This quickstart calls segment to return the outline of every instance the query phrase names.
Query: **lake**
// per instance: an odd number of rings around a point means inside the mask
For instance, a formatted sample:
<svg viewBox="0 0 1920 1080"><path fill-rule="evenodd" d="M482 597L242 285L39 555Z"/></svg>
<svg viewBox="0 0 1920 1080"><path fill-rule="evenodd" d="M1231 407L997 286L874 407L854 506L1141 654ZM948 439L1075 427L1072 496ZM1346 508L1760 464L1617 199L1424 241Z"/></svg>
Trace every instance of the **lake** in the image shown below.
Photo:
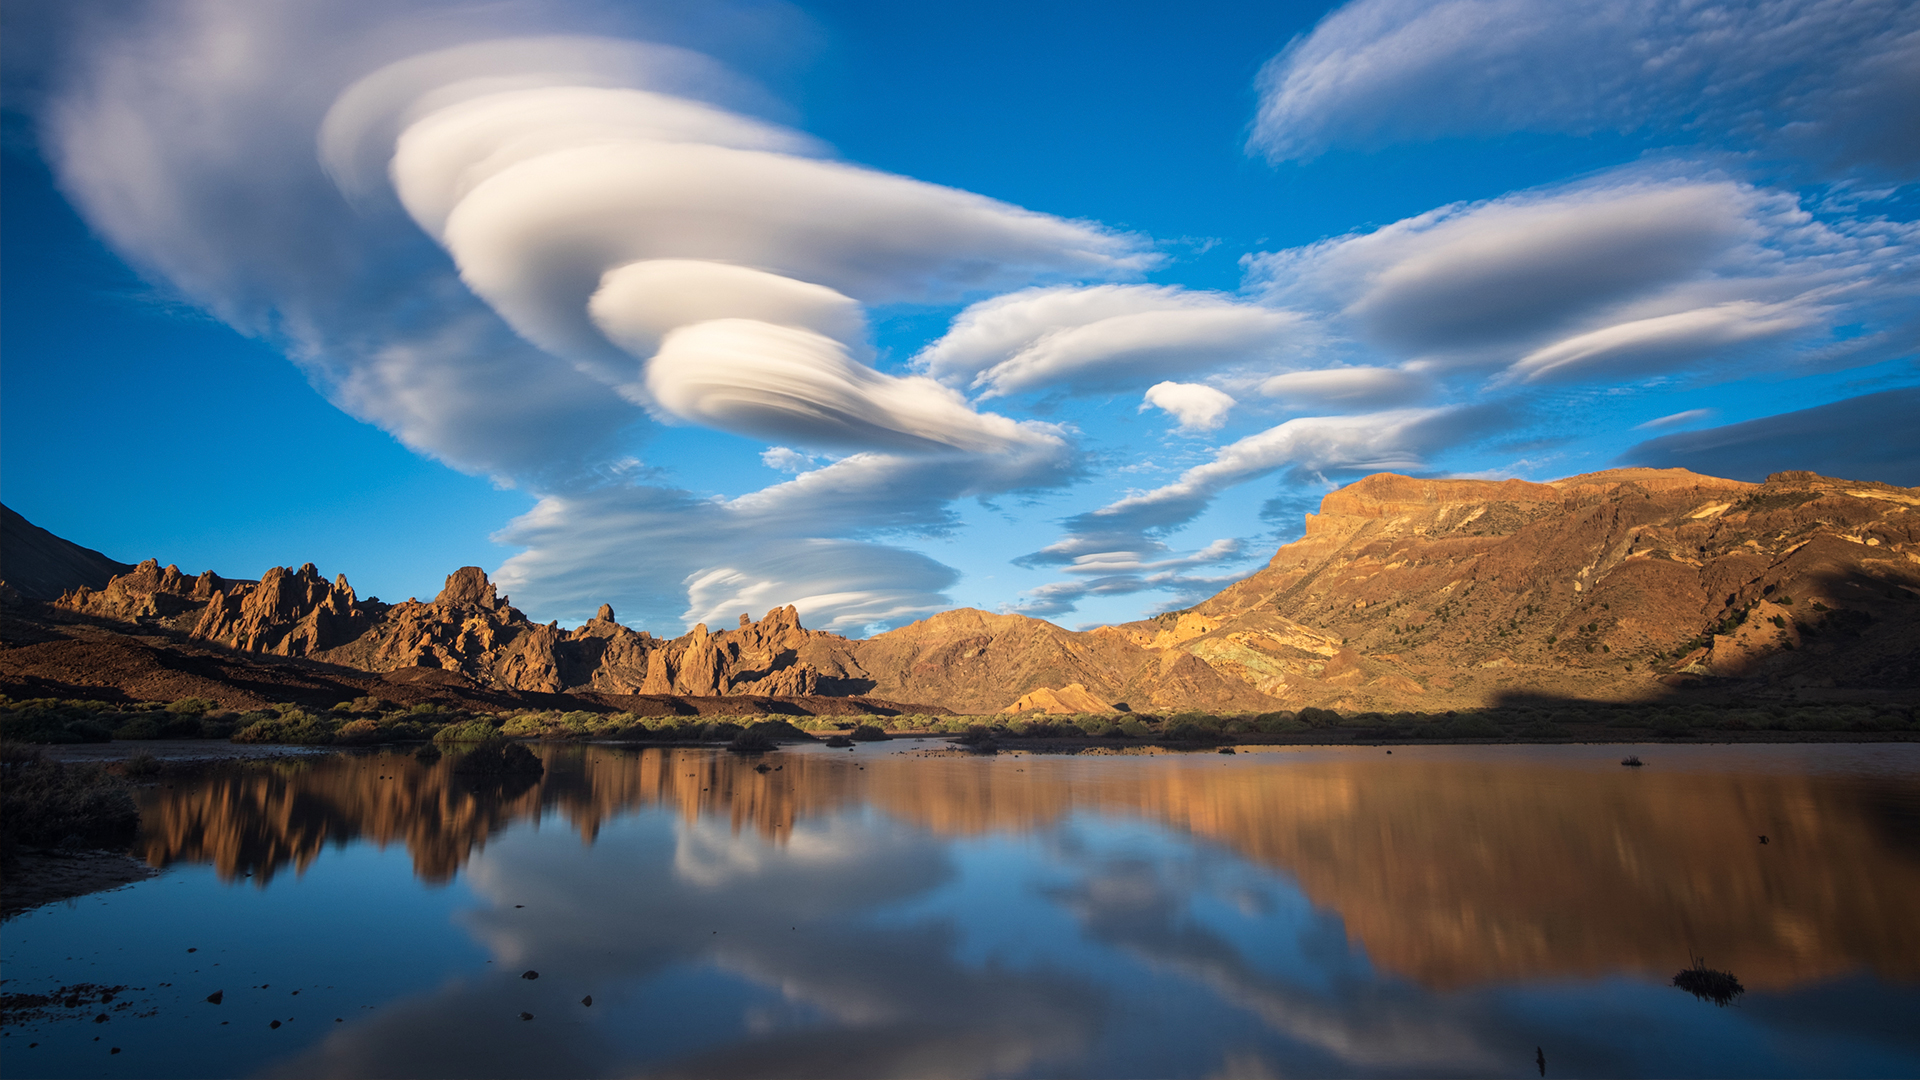
<svg viewBox="0 0 1920 1080"><path fill-rule="evenodd" d="M1505 1076L1546 1076L1920 1076L1920 745L1358 747L1151 755L961 755L934 741L895 740L845 751L810 745L751 758L718 750L547 744L542 778L477 782L395 750L232 764L141 790L140 856L168 872L146 882L20 915L4 924L4 989L31 994L82 983L125 987L108 1006L57 1007L5 1030L0 1069L6 1076L1072 1076L1076 1077ZM1694 956L1737 977L1746 991L1723 1008L1669 984Z"/></svg>

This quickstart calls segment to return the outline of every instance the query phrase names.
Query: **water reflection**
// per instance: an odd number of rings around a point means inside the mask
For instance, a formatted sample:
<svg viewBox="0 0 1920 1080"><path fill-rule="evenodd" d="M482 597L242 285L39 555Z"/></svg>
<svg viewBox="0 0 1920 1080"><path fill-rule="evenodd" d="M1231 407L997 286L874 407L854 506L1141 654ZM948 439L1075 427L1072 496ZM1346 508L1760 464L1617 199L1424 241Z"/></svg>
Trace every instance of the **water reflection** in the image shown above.
<svg viewBox="0 0 1920 1080"><path fill-rule="evenodd" d="M140 854L151 863L211 862L227 879L309 867L329 842L404 843L422 881L444 882L513 821L560 818L590 845L610 821L644 808L673 807L686 824L671 860L679 877L709 887L762 880L769 857L843 876L866 862L847 858L848 833L814 826L865 806L940 837L1035 833L1078 813L1143 819L1206 839L1292 877L1316 906L1334 912L1375 965L1439 990L1515 978L1590 977L1621 970L1666 976L1701 955L1756 989L1780 989L1861 968L1901 981L1920 976L1920 925L1910 915L1920 884L1912 777L1715 768L1711 750L1691 747L1682 767L1628 771L1535 755L1506 760L1405 752L1389 761L1359 751L1176 758L941 758L901 752L861 755L787 751L772 756L780 771L758 774L755 759L708 751L548 746L545 778L516 788L470 782L438 764L387 754L254 766L145 796ZM769 845L736 843L744 829Z"/></svg>
<svg viewBox="0 0 1920 1080"><path fill-rule="evenodd" d="M8 977L144 986L140 1009L99 1030L84 1016L33 1031L35 1072L56 1075L504 1076L1538 1075L1623 1075L1920 1074L1913 897L1920 894L1920 753L1911 748L1665 748L1638 770L1603 748L1395 748L1144 757L943 756L932 744L893 743L856 750L785 749L759 762L716 751L547 746L540 779L477 784L439 763L386 752L231 766L144 792L141 855L172 873L98 904L30 914L8 925ZM1749 992L1723 1010L1667 985L1692 956L1737 974ZM128 1052L99 1061L104 1029Z"/></svg>

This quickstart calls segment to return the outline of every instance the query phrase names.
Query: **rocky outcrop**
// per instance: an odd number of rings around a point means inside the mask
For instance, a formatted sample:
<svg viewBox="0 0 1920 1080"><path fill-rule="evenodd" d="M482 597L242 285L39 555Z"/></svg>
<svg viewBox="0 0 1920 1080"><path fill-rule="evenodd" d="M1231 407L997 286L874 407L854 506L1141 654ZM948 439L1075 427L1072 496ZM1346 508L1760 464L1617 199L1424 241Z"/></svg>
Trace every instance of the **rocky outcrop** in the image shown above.
<svg viewBox="0 0 1920 1080"><path fill-rule="evenodd" d="M1041 688L1022 695L1015 703L1000 711L1009 714L1037 711L1055 715L1117 712L1111 705L1096 698L1077 682L1058 689Z"/></svg>
<svg viewBox="0 0 1920 1080"><path fill-rule="evenodd" d="M203 609L215 594L232 589L236 596L255 583L224 580L210 571L188 578L174 564L161 568L156 559L149 559L112 578L99 590L83 585L67 591L55 600L56 606L97 617L132 623L146 623L180 627L197 622Z"/></svg>
<svg viewBox="0 0 1920 1080"><path fill-rule="evenodd" d="M361 606L343 574L328 583L311 562L294 571L276 567L268 571L257 584L224 586L210 571L195 581L194 598L204 592L211 593L191 633L195 637L244 651L286 656L310 656L350 643L372 626L378 614L378 606Z"/></svg>
<svg viewBox="0 0 1920 1080"><path fill-rule="evenodd" d="M1186 612L1116 628L1144 644L1187 651L1215 669L1296 705L1435 710L1536 696L1628 701L1663 696L1686 682L1738 680L1780 692L1838 686L1869 690L1920 687L1920 490L1785 472L1756 485L1675 470L1622 469L1547 483L1419 480L1385 473L1326 495L1300 541L1281 548L1266 568Z"/></svg>

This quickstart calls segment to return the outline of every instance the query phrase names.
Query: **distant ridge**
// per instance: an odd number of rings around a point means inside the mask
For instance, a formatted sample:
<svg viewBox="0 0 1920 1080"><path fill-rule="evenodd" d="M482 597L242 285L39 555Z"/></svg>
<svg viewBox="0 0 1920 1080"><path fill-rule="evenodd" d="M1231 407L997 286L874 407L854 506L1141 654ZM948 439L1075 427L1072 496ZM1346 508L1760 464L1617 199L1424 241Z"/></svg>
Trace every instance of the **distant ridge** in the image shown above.
<svg viewBox="0 0 1920 1080"><path fill-rule="evenodd" d="M1920 489L1786 471L1757 484L1672 469L1626 468L1538 483L1372 475L1326 495L1300 540L1280 547L1267 566L1187 610L1080 633L1018 614L949 610L862 641L804 628L793 606L664 640L618 623L610 606L574 630L528 620L475 566L457 570L433 602L382 603L312 566L271 569L257 582L188 575L150 559L105 584L75 586L47 605L17 604L17 617L43 635L72 636L65 625L136 626L188 645L330 667L391 686L458 686L479 694L800 701L930 703L961 713L1203 710L1223 714L1312 707L1356 714L1445 711L1540 702L1650 702L1662 699L1920 702ZM0 647L0 686L72 679L59 665ZM36 535L27 550L116 563L21 523Z"/></svg>
<svg viewBox="0 0 1920 1080"><path fill-rule="evenodd" d="M0 581L10 585L24 597L39 600L54 600L66 592L83 586L103 590L114 576L129 572L134 566L113 560L98 551L77 545L33 524L11 508L0 503Z"/></svg>

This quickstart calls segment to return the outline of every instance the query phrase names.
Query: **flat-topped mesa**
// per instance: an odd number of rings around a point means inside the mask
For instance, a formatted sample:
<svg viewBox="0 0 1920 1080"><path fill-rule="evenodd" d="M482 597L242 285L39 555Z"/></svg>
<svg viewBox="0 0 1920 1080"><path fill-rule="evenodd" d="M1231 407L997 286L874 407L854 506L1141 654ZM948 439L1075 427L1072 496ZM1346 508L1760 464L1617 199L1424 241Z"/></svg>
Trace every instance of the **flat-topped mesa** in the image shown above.
<svg viewBox="0 0 1920 1080"><path fill-rule="evenodd" d="M1435 510L1444 506L1468 503L1508 502L1558 505L1563 496L1553 486L1512 479L1502 481L1468 480L1428 480L1387 473L1370 476L1323 496L1319 515L1308 515L1308 531L1312 533L1315 520L1336 516L1374 518Z"/></svg>
<svg viewBox="0 0 1920 1080"><path fill-rule="evenodd" d="M1434 512L1448 507L1500 503L1527 504L1556 509L1569 499L1610 493L1629 483L1649 492L1701 490L1745 491L1760 485L1703 475L1684 469L1659 469L1634 467L1582 474L1542 483L1513 479L1498 481L1471 479L1423 479L1388 473L1371 475L1323 496L1319 514L1307 516L1307 533L1312 534L1336 517L1367 519ZM1812 479L1814 474L1791 474Z"/></svg>

